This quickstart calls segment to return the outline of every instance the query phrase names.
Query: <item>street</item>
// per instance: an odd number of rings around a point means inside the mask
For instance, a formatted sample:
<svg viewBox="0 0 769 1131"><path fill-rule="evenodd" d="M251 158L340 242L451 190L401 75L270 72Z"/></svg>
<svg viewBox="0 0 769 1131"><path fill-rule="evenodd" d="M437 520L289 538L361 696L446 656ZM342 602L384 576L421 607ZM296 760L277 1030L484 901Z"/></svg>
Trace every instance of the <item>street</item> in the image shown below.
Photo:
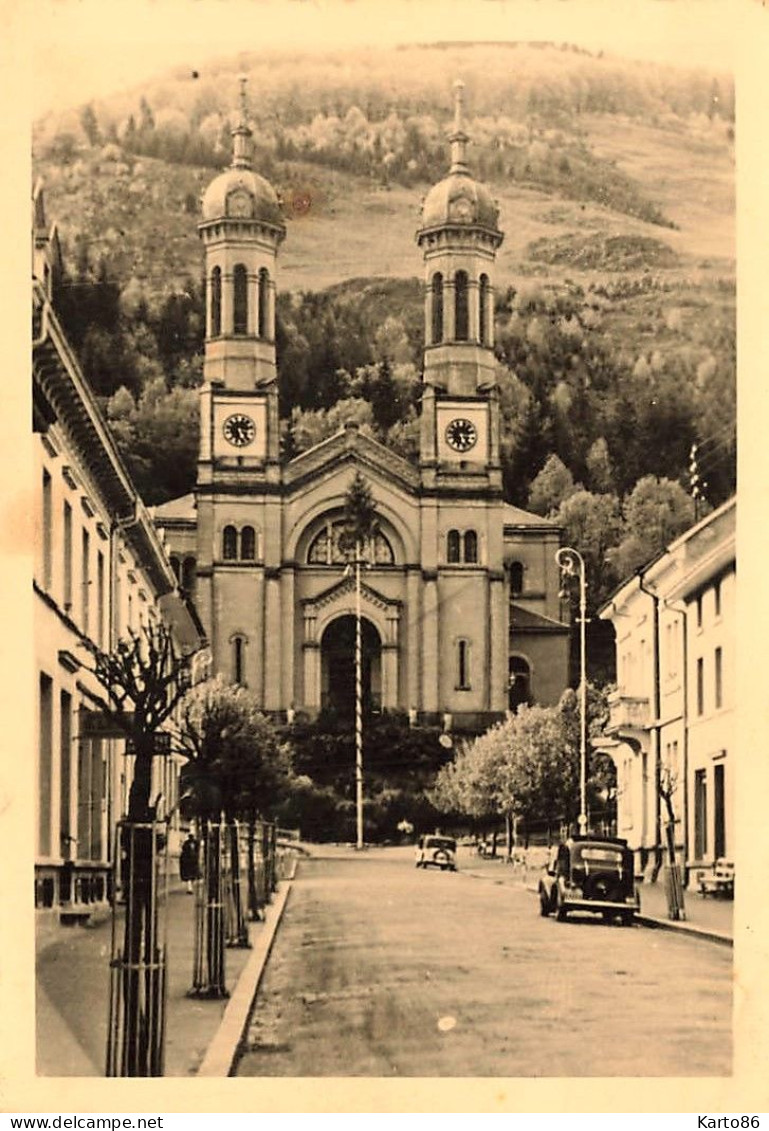
<svg viewBox="0 0 769 1131"><path fill-rule="evenodd" d="M460 853L458 874L414 869L412 851L397 849L323 855L302 861L256 1000L244 1053L237 1067L238 1076L498 1076L502 1077L681 1076L722 1076L731 1072L731 952L706 941L648 929L605 924L598 917L576 917L564 923L540 918L536 896L521 883L503 884L470 875L473 860L467 849Z"/></svg>

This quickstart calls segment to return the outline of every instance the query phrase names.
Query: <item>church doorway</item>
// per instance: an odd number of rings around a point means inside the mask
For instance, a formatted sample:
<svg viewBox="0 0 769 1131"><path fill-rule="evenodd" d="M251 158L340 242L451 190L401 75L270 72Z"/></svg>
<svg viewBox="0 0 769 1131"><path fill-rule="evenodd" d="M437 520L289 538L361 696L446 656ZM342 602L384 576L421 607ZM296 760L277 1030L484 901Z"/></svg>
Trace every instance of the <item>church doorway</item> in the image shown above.
<svg viewBox="0 0 769 1131"><path fill-rule="evenodd" d="M343 717L353 718L355 713L355 662L356 618L350 614L336 618L328 625L321 638L321 705L323 709L333 711ZM378 632L372 623L365 618L361 618L362 666L362 699L364 713L381 710L381 640Z"/></svg>

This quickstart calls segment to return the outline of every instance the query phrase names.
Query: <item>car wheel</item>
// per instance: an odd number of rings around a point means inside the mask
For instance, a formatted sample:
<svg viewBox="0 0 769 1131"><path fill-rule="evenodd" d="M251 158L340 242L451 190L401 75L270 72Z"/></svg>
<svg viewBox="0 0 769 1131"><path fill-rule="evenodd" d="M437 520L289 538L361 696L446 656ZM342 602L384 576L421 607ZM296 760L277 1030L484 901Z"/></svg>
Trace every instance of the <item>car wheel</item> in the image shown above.
<svg viewBox="0 0 769 1131"><path fill-rule="evenodd" d="M556 892L556 905L555 909L556 915L556 920L559 922L565 922L567 915L567 911L563 904L560 892Z"/></svg>
<svg viewBox="0 0 769 1131"><path fill-rule="evenodd" d="M611 923L614 918L614 913L610 911L602 911L602 917L605 923Z"/></svg>
<svg viewBox="0 0 769 1131"><path fill-rule="evenodd" d="M547 898L545 894L540 892L539 898L540 910L540 915L543 917L549 917L550 911Z"/></svg>
<svg viewBox="0 0 769 1131"><path fill-rule="evenodd" d="M623 926L628 927L632 927L634 922L634 912L624 912L621 916L621 921Z"/></svg>

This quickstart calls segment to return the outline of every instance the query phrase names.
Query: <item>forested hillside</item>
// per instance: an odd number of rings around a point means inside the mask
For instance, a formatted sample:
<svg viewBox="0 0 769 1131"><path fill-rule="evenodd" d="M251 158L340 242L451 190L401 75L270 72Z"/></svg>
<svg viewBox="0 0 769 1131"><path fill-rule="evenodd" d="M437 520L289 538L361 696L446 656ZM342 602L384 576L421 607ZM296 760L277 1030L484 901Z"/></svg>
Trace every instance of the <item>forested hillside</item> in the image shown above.
<svg viewBox="0 0 769 1131"><path fill-rule="evenodd" d="M414 241L422 195L447 169L452 80L460 74L466 84L473 169L498 196L505 242L498 258L496 332L503 419L503 475L509 501L557 517L591 562L593 601L694 516L688 480L692 444L711 505L729 496L735 485L735 427L733 93L728 76L627 63L564 47L524 44L418 47L329 56L242 56L203 73L178 73L123 96L46 118L35 127L35 171L44 176L49 214L60 224L68 273L58 288L56 304L140 487L151 504L188 491L194 483L203 340L202 254L196 231L199 196L216 169L228 164L238 73L248 74L256 148L255 164L278 188L289 232L280 257L278 340L285 452L302 451L352 418L408 458L416 454L423 322L419 254Z"/></svg>

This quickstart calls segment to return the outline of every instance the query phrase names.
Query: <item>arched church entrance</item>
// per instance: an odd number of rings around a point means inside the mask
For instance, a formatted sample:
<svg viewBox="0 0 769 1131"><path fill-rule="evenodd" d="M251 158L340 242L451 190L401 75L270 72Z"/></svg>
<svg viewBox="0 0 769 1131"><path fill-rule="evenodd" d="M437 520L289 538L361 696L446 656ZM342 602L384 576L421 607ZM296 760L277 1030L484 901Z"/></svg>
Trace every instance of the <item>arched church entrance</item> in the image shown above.
<svg viewBox="0 0 769 1131"><path fill-rule="evenodd" d="M335 619L326 627L321 639L321 705L323 709L332 710L343 717L353 718L355 713L355 670L356 618L352 615L344 615ZM381 639L375 626L367 618L361 617L362 670L361 674L363 710L367 713L380 709L382 698Z"/></svg>

